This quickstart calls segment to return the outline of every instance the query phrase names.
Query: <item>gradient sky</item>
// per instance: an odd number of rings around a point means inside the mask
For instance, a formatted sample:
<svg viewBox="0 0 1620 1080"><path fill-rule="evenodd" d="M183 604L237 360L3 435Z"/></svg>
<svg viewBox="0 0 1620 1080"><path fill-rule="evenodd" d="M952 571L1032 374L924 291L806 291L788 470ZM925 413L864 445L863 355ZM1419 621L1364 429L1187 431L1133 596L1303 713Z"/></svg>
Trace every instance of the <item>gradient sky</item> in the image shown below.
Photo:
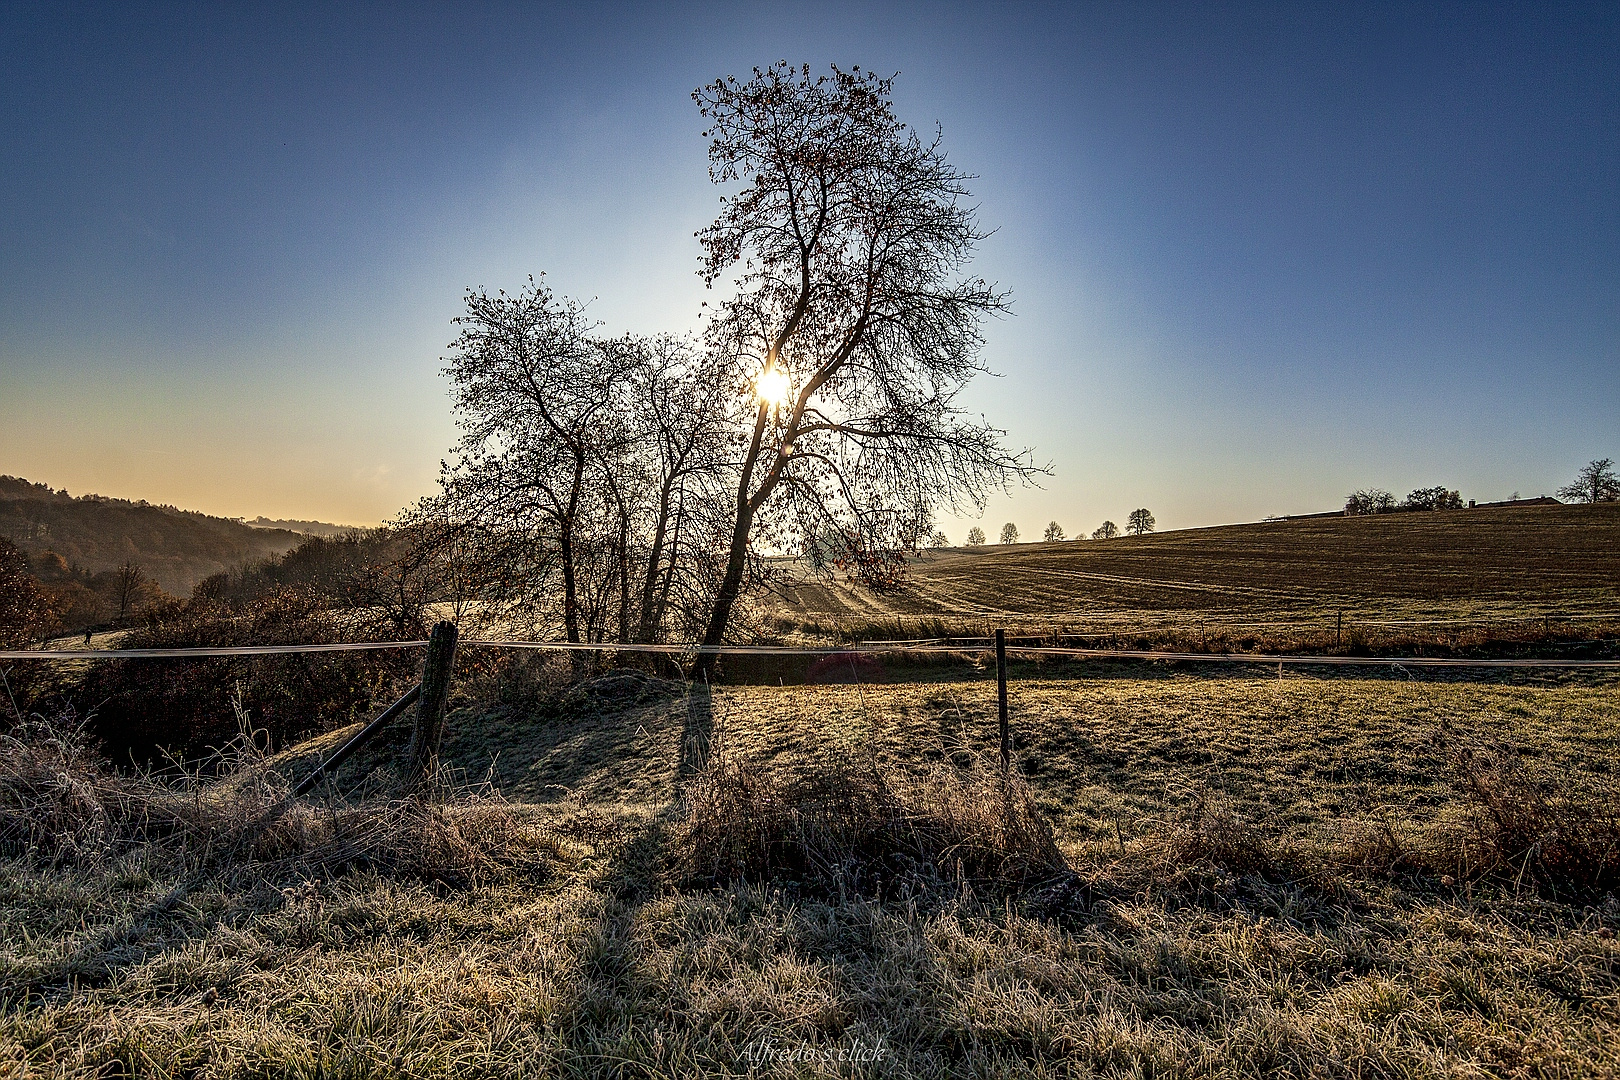
<svg viewBox="0 0 1620 1080"><path fill-rule="evenodd" d="M692 330L703 295L693 235L716 211L692 88L782 58L895 71L899 115L920 128L940 124L953 161L971 173L989 238L974 270L1013 291L1014 314L989 326L987 359L1002 377L974 385L969 401L1054 468L1044 484L991 502L986 531L1011 518L1030 540L1054 517L1073 533L1148 505L1166 529L1336 508L1351 488L1447 485L1481 501L1553 491L1592 457L1620 457L1620 5L1218 5L541 5L77 6L0 2L0 471L69 488L229 514L376 523L429 490L455 436L440 365L465 286L510 287L541 271L616 331Z"/></svg>

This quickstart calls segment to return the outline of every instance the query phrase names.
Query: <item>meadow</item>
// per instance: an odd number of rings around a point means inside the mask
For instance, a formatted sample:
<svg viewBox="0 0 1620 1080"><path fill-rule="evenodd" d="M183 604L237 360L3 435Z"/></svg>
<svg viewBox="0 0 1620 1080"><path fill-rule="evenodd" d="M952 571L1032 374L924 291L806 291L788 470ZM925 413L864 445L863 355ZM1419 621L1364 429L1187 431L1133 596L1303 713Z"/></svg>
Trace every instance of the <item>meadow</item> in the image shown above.
<svg viewBox="0 0 1620 1080"><path fill-rule="evenodd" d="M1620 1066L1620 676L1607 671L1451 671L1014 659L1010 675L1014 770L999 771L993 670L976 654L748 669L712 686L665 669L605 668L577 681L564 662L464 648L436 790L399 799L394 774L409 732L393 728L306 800L283 806L286 788L356 729L344 726L274 754L243 738L208 772L157 774L111 768L64 717L17 726L0 747L0 1074L90 1076L445 1076L1612 1077ZM1599 613L1612 600L1615 516L1557 507L1543 529L1578 520L1559 553L1467 513L1273 523L1196 539L1194 535L945 554L923 564L912 598L951 586L958 619L974 596L1000 598L997 620L1022 608L1170 618L1182 600L1213 619L1292 617L1354 595L1366 611ZM1588 628L1588 643L1542 638L1525 649L1613 648ZM800 593L794 635L827 634ZM1481 566L1472 589L1448 575L1459 560ZM1332 544L1358 536L1366 569ZM885 620L914 600L886 596Z"/></svg>
<svg viewBox="0 0 1620 1080"><path fill-rule="evenodd" d="M399 748L383 746L290 820L279 838L205 873L161 836L117 844L86 860L42 838L3 864L3 1040L14 1062L41 1073L113 1075L851 1075L1178 1076L1182 1075L1609 1076L1620 1057L1620 915L1611 876L1580 890L1539 874L1537 865L1489 864L1491 820L1458 769L1460 752L1506 755L1558 805L1610 808L1620 754L1611 677L1475 682L1032 664L1014 671L1014 723L1029 800L1050 825L1065 868L1029 889L917 870L884 882L819 870L692 880L681 857L697 826L679 793L723 765L768 796L810 773L858 794L873 774L892 787L993 774L994 684L972 666L885 685L695 686L624 671L537 698L462 697L444 751L461 790L438 808L382 818L363 792ZM258 767L295 776L346 733L340 730ZM838 1060L863 1047L884 1050L875 1060ZM762 1046L799 1056L766 1061Z"/></svg>

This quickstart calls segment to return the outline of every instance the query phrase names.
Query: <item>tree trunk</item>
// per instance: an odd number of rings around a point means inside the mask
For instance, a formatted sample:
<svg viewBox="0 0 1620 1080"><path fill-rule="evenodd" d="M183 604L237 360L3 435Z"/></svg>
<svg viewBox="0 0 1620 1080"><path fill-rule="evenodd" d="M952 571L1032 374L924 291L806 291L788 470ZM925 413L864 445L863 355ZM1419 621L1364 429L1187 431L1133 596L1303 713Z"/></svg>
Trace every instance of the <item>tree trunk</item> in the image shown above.
<svg viewBox="0 0 1620 1080"><path fill-rule="evenodd" d="M754 514L769 493L769 483L751 497L752 476L759 459L770 407L762 401L758 407L752 439L742 467L737 496L737 514L730 546L726 571L712 609L709 624L701 644L711 648L722 644L731 612L740 593L746 564L747 546ZM696 667L706 676L711 675L716 667L717 653L700 654ZM776 352L773 348L771 358L773 363Z"/></svg>
<svg viewBox="0 0 1620 1080"><path fill-rule="evenodd" d="M740 594L747 557L747 544L754 512L745 501L739 505L738 515L731 544L726 571L715 599L708 627L701 644L706 647L716 647L723 644L725 633L733 607ZM706 653L699 656L697 668L706 675L712 675L717 661L717 653Z"/></svg>
<svg viewBox="0 0 1620 1080"><path fill-rule="evenodd" d="M661 564L669 514L670 488L667 482L660 493L659 507L643 584L637 639L639 643L651 644L654 639L654 622L653 618L658 579L658 572Z"/></svg>
<svg viewBox="0 0 1620 1080"><path fill-rule="evenodd" d="M662 626L667 616L670 595L674 578L678 565L681 531L684 520L684 489L676 511L674 530L669 550L669 557L664 571L663 580L653 620L653 632Z"/></svg>
<svg viewBox="0 0 1620 1080"><path fill-rule="evenodd" d="M628 512L621 497L619 501L620 517L620 527L618 543L619 611L617 640L621 644L629 644L630 596L631 592L629 579L630 565L630 557L628 546L630 527Z"/></svg>
<svg viewBox="0 0 1620 1080"><path fill-rule="evenodd" d="M583 455L576 454L573 483L568 506L561 522L559 544L560 554L563 565L565 607L564 612L566 641L580 643L578 600L573 547L573 528L577 513L584 466Z"/></svg>

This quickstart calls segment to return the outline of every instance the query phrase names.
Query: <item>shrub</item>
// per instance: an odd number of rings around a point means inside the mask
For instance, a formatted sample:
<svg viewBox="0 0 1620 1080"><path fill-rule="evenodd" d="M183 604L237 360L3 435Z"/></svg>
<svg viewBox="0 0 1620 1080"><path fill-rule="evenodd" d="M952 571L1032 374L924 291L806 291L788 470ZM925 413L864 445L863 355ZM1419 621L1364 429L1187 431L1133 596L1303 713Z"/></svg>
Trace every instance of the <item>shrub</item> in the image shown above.
<svg viewBox="0 0 1620 1080"><path fill-rule="evenodd" d="M162 759L165 750L183 759L197 759L237 735L237 709L246 710L272 747L281 747L309 734L353 721L381 699L405 688L421 660L413 649L188 659L116 659L94 663L65 694L93 714L89 729L115 760L151 763ZM165 607L124 640L126 649L338 642L346 639L342 626L305 591L284 587L266 595L239 615L202 601Z"/></svg>
<svg viewBox="0 0 1620 1080"><path fill-rule="evenodd" d="M785 779L763 769L715 754L707 768L690 779L684 793L686 814L679 830L677 877L687 885L786 878L826 893L916 893L963 882L996 889L1013 889L1051 879L1066 869L1050 828L1016 770L1010 778L976 758L966 771L941 765L920 779L903 777L872 762L835 761L807 768Z"/></svg>
<svg viewBox="0 0 1620 1080"><path fill-rule="evenodd" d="M1484 873L1511 874L1516 881L1528 880L1554 896L1583 895L1614 888L1620 881L1620 791L1610 790L1594 796L1531 777L1515 752L1507 748L1465 746L1455 753L1453 763L1458 785L1473 804L1471 850L1462 851L1462 867Z"/></svg>

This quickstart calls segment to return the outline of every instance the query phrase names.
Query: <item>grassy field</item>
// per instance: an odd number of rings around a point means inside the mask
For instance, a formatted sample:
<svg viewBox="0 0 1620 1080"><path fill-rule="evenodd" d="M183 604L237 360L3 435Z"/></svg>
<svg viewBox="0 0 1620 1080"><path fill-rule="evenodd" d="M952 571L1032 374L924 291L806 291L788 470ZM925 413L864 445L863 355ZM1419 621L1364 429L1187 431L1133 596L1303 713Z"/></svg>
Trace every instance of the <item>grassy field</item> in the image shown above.
<svg viewBox="0 0 1620 1080"><path fill-rule="evenodd" d="M879 783L910 792L994 777L994 683L972 665L908 671L906 683L698 687L622 671L557 693L488 677L468 684L449 722L445 763L467 792L440 810L361 799L400 747L384 745L340 779L351 798L296 807L272 842L199 870L207 827L174 825L119 842L113 780L83 781L38 741L6 771L8 857L0 865L0 1054L17 1075L274 1076L751 1075L1612 1077L1620 1063L1620 908L1611 886L1565 887L1538 861L1490 863L1492 818L1468 785L1470 753L1521 767L1552 808L1612 820L1620 747L1617 682L1605 676L1466 681L1050 664L1014 668L1013 713L1020 770L1068 868L1025 889L951 878L948 857L880 881L839 870L699 882L682 875L682 852L700 829L751 825L690 796L725 768L749 787L755 810L787 797L795 776L831 777L833 795L859 801ZM267 764L296 775L346 733L335 732ZM39 828L18 841L17 792L27 789ZM175 821L224 796L181 793ZM1544 850L1570 822L1552 814Z"/></svg>
<svg viewBox="0 0 1620 1080"><path fill-rule="evenodd" d="M774 611L783 626L816 634L864 637L980 633L991 623L1037 632L1103 635L1172 628L1180 633L1305 632L1330 641L1341 612L1348 631L1368 640L1400 638L1439 624L1484 623L1507 631L1515 620L1536 632L1561 625L1577 637L1599 620L1611 631L1620 615L1620 505L1516 507L1352 517L1327 517L1216 527L1110 540L960 548L928 553L914 563L907 586L884 596L848 582L819 582L782 588Z"/></svg>
<svg viewBox="0 0 1620 1080"><path fill-rule="evenodd" d="M67 721L20 724L0 740L0 1076L373 1077L426 1076L1606 1077L1620 1068L1620 676L1599 672L1438 672L1015 660L1011 674L1015 773L1003 778L996 754L994 681L981 656L733 662L713 687L620 668L571 684L557 661L464 649L434 797L399 799L393 772L408 735L400 726L361 753L317 795L265 818L297 778L355 730L339 729L269 758L240 743L217 776L142 776L101 762ZM776 597L775 631L788 641L981 633L988 625L1097 643L1300 649L1613 652L1620 595L1620 507L1552 507L1279 522L1111 541L949 551L924 558L903 592L880 597L842 583L804 586Z"/></svg>

